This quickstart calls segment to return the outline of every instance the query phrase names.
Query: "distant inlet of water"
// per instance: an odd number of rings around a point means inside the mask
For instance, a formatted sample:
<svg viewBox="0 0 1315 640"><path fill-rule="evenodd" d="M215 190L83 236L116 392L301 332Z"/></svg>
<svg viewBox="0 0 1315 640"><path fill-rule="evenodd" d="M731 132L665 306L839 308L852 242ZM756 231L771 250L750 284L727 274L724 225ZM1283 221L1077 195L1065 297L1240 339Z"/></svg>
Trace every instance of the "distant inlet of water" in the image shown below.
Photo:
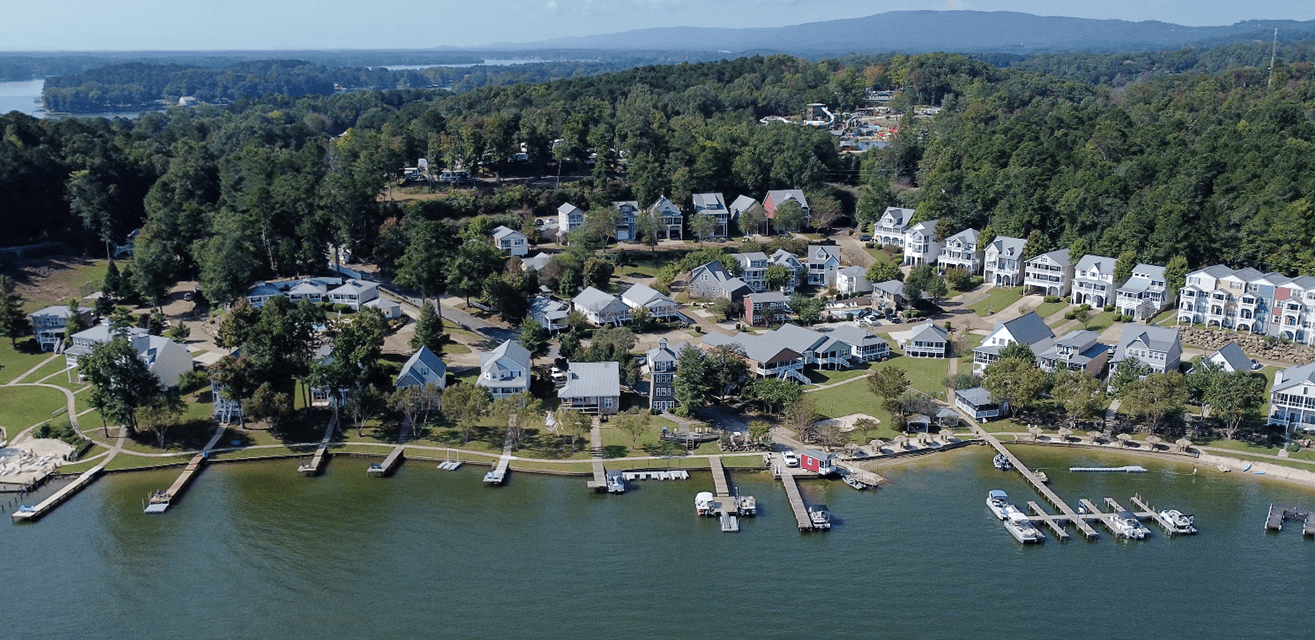
<svg viewBox="0 0 1315 640"><path fill-rule="evenodd" d="M582 479L513 473L507 487L483 487L479 466L443 473L431 463L409 460L392 479L366 478L367 460L336 456L319 478L298 477L294 460L211 465L165 516L143 515L145 496L172 483L178 469L106 476L36 524L0 526L0 584L6 585L7 637L311 637L337 639L447 635L463 637L796 637L809 628L837 637L946 638L1070 637L1080 628L1084 637L1304 638L1315 544L1296 531L1266 534L1262 524L1271 501L1315 507L1315 492L1238 474L1191 473L1192 465L1104 453L1020 447L1014 450L1031 466L1050 469L1055 491L1071 501L1142 494L1154 505L1195 514L1200 535L1171 539L1157 530L1149 541L1050 541L1038 547L1019 546L986 509L986 491L1004 488L1016 504L1039 499L1017 473L993 470L989 448L973 447L884 469L893 485L860 493L836 481L804 481L805 501L829 505L836 525L827 533L799 534L780 485L765 473L732 473L739 492L757 496L761 515L743 521L740 534L723 534L716 520L694 515L693 496L713 484L706 471L676 482L635 482L625 495L589 494ZM1132 463L1148 467L1148 474L1074 474L1062 469Z"/></svg>

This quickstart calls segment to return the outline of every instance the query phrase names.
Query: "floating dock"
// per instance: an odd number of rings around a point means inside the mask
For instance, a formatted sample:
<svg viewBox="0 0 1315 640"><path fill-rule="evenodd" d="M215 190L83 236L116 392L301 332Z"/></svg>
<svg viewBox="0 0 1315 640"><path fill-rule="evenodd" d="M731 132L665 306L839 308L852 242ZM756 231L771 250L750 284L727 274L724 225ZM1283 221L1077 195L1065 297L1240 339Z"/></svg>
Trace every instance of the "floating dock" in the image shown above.
<svg viewBox="0 0 1315 640"><path fill-rule="evenodd" d="M689 472L683 469L677 469L675 470L654 470L632 471L624 471L622 475L624 480L628 481L643 480L656 480L660 481L673 480L689 480Z"/></svg>
<svg viewBox="0 0 1315 640"><path fill-rule="evenodd" d="M1128 465L1119 467L1070 467L1069 472L1100 472L1123 473L1148 473L1147 469L1139 465Z"/></svg>
<svg viewBox="0 0 1315 640"><path fill-rule="evenodd" d="M44 501L32 507L22 507L10 515L13 522L35 521L94 481L104 469L104 462L80 474L74 481L58 490Z"/></svg>
<svg viewBox="0 0 1315 640"><path fill-rule="evenodd" d="M726 472L722 464L720 456L710 456L709 461L714 483L714 493L716 500L712 503L713 510L720 516L722 532L739 532L739 516L756 516L756 498L752 496L742 496L734 494L731 490Z"/></svg>
<svg viewBox="0 0 1315 640"><path fill-rule="evenodd" d="M1072 524L1089 540L1097 539L1101 534L1076 513L1073 509L999 441L995 436L984 431L979 428L978 432L984 440L1009 460L1013 467L1049 502L1062 513L1057 516L1036 516L1040 520L1045 520L1052 529L1056 526L1048 519L1061 520Z"/></svg>
<svg viewBox="0 0 1315 640"><path fill-rule="evenodd" d="M1180 530L1169 520L1142 499L1140 495L1135 495L1130 498L1133 504L1143 512L1151 514L1151 519L1157 523L1169 536L1186 535L1194 535L1196 531L1194 526L1187 530Z"/></svg>
<svg viewBox="0 0 1315 640"><path fill-rule="evenodd" d="M330 440L337 424L338 416L334 415L330 420L326 428L325 433L310 462L302 463L298 468L298 473L302 475L312 476L317 475L321 472L323 463L325 461Z"/></svg>
<svg viewBox="0 0 1315 640"><path fill-rule="evenodd" d="M1272 503L1266 521L1265 527L1267 531L1282 531L1285 520L1301 520L1303 524L1303 536L1315 536L1315 511L1300 508L1293 506L1277 505Z"/></svg>
<svg viewBox="0 0 1315 640"><path fill-rule="evenodd" d="M375 477L385 477L391 474L404 458L405 444L398 444L382 462L373 464L367 469L367 475Z"/></svg>

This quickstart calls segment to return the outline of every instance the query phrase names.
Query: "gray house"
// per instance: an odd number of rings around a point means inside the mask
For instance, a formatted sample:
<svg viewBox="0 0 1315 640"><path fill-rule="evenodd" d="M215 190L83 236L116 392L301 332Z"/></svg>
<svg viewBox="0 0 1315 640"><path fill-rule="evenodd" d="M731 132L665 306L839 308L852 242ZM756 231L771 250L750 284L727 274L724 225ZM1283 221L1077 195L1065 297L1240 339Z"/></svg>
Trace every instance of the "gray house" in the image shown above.
<svg viewBox="0 0 1315 640"><path fill-rule="evenodd" d="M1098 342L1099 333L1087 330L1074 330L1053 341L1050 347L1035 354L1038 367L1045 371L1050 372L1065 368L1076 371L1082 371L1093 376L1101 375L1113 349L1109 346Z"/></svg>
<svg viewBox="0 0 1315 640"><path fill-rule="evenodd" d="M650 376L650 389L649 393L650 409L661 411L669 411L674 408L676 403L673 390L677 366L681 350L687 347L684 343L677 343L673 346L669 346L666 338L660 338L657 347L646 352L646 362Z"/></svg>
<svg viewBox="0 0 1315 640"><path fill-rule="evenodd" d="M29 315L35 339L43 351L53 349L63 340L68 322L73 315L68 306L61 306L57 305L44 308ZM84 326L91 321L91 309L79 309L78 315L80 321Z"/></svg>
<svg viewBox="0 0 1315 640"><path fill-rule="evenodd" d="M561 408L603 415L611 415L618 413L620 402L620 389L619 366L618 362L593 362L585 363L571 362L568 367L565 385L557 391Z"/></svg>
<svg viewBox="0 0 1315 640"><path fill-rule="evenodd" d="M412 386L423 387L431 384L442 390L446 387L446 367L442 360L427 347L422 347L406 361L399 374L395 385L398 389Z"/></svg>
<svg viewBox="0 0 1315 640"><path fill-rule="evenodd" d="M1152 372L1160 373L1178 371L1182 352L1178 329L1148 325L1126 324L1123 329L1110 366L1110 376L1114 375L1119 365L1126 360L1134 359L1149 367Z"/></svg>
<svg viewBox="0 0 1315 640"><path fill-rule="evenodd" d="M694 298L725 298L736 302L754 291L742 280L731 275L725 269L720 261L713 261L695 268L691 273L688 288L689 295Z"/></svg>
<svg viewBox="0 0 1315 640"><path fill-rule="evenodd" d="M480 356L480 375L476 382L478 386L487 388L496 400L530 390L532 354L515 340L508 340L492 351Z"/></svg>
<svg viewBox="0 0 1315 640"><path fill-rule="evenodd" d="M903 338L900 342L906 356L911 357L938 358L944 358L948 356L948 335L944 328L936 326L933 321L927 320L901 336Z"/></svg>
<svg viewBox="0 0 1315 640"><path fill-rule="evenodd" d="M630 307L615 296L592 287L588 287L574 298L572 302L575 310L583 314L593 323L598 326L609 325L619 326L624 323L630 321Z"/></svg>
<svg viewBox="0 0 1315 640"><path fill-rule="evenodd" d="M988 366L998 360L1000 351L1013 344L1024 344L1031 348L1033 355L1037 355L1049 349L1053 343L1054 334L1035 311L1009 321L997 323L990 334L985 337L979 347L974 350L974 373L980 373Z"/></svg>
<svg viewBox="0 0 1315 640"><path fill-rule="evenodd" d="M713 232L710 238L723 238L727 237L729 230L730 212L721 193L702 193L700 194L693 194L692 199L696 215L710 217L713 221Z"/></svg>

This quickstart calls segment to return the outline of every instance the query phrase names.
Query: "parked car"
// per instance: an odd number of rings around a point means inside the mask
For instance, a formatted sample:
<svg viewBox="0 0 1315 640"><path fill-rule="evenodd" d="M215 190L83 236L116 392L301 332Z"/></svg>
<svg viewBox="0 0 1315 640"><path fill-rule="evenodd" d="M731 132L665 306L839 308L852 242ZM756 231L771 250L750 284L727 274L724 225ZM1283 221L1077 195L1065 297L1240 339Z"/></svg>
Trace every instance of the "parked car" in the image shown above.
<svg viewBox="0 0 1315 640"><path fill-rule="evenodd" d="M869 234L863 234L859 236L859 240L863 242L867 242L872 240L872 236Z"/></svg>
<svg viewBox="0 0 1315 640"><path fill-rule="evenodd" d="M793 468L799 466L799 459L797 453L792 450L788 450L782 453L786 466Z"/></svg>
<svg viewBox="0 0 1315 640"><path fill-rule="evenodd" d="M1263 368L1263 364L1256 359L1251 359L1251 370L1258 370Z"/></svg>

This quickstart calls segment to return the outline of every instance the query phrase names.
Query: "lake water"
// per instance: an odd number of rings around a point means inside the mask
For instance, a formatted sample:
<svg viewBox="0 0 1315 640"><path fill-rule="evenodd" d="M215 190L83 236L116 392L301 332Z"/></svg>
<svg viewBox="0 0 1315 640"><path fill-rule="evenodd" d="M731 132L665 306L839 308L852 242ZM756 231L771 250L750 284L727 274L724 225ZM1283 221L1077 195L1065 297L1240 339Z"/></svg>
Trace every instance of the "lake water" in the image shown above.
<svg viewBox="0 0 1315 640"><path fill-rule="evenodd" d="M38 117L45 117L39 101L45 81L37 78L37 80L0 82L0 115L16 110L26 114Z"/></svg>
<svg viewBox="0 0 1315 640"><path fill-rule="evenodd" d="M1315 493L1239 474L1191 473L1191 466L1134 458L1152 473L1135 475L1050 473L1056 490L1068 499L1145 496L1154 504L1196 514L1199 536L1173 539L1160 533L1142 542L1076 541L1024 548L1013 541L984 505L987 490L1002 487L1019 504L1038 499L1016 473L994 471L987 448L974 447L885 471L895 484L877 491L857 492L838 482L810 481L802 485L806 501L829 504L837 524L829 533L798 533L781 488L766 474L735 473L740 492L758 496L761 516L743 521L741 534L723 534L715 519L694 516L693 495L712 486L707 472L682 482L643 482L621 497L586 493L583 479L513 473L506 488L483 487L478 466L448 474L420 461L407 461L393 479L366 478L366 459L334 458L321 478L296 477L296 461L220 464L207 468L168 515L141 514L146 494L170 484L179 470L106 476L35 525L0 525L1 573L8 613L0 637L160 637L306 638L419 637L789 637L990 638L1053 637L1305 638L1315 544L1293 530L1267 535L1262 524L1271 500L1315 507ZM1128 463L1128 458L1026 447L1017 450L1026 462L1041 468Z"/></svg>
<svg viewBox="0 0 1315 640"><path fill-rule="evenodd" d="M459 68L468 68L478 66L510 66L548 62L552 62L538 59L487 59L480 63L442 64L406 65L387 65L382 67L392 71L403 70L418 70L436 67Z"/></svg>

